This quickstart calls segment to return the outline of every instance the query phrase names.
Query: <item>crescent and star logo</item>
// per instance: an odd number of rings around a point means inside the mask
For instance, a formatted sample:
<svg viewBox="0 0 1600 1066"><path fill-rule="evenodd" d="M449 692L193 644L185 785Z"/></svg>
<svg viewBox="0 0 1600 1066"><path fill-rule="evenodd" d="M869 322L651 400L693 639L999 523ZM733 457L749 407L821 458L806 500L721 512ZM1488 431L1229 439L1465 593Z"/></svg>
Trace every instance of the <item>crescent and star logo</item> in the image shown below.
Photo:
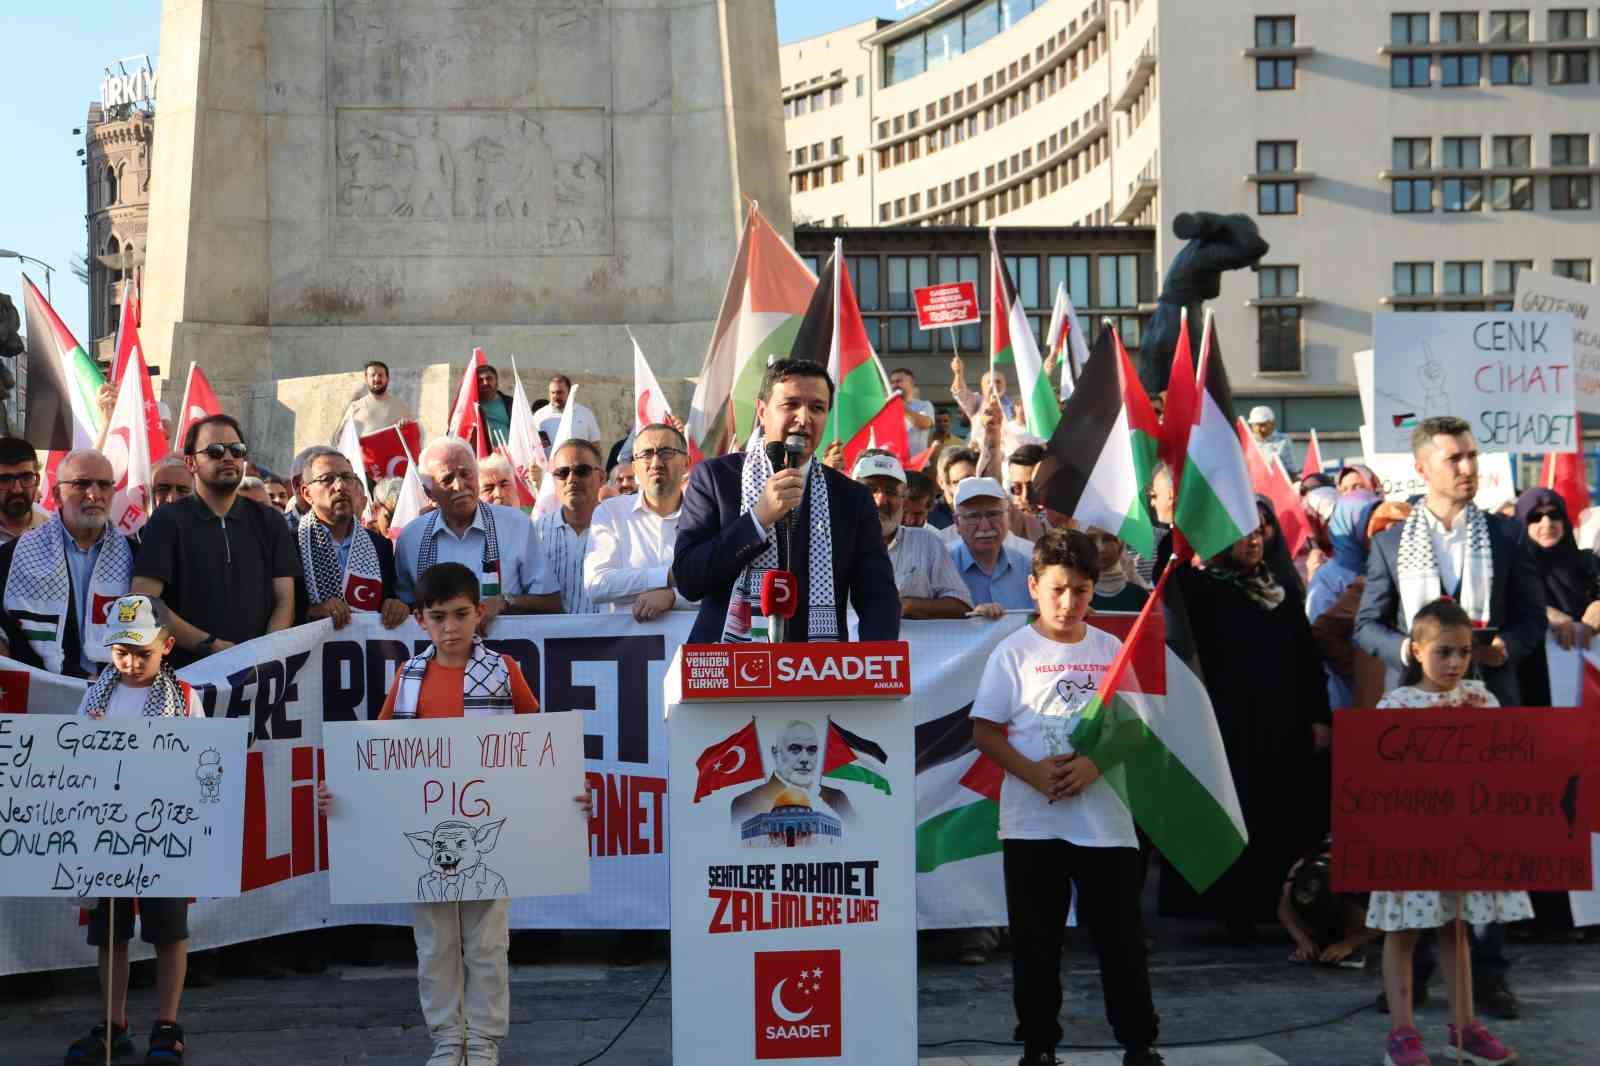
<svg viewBox="0 0 1600 1066"><path fill-rule="evenodd" d="M733 687L745 689L756 688L770 688L772 684L772 654L767 651L734 651L732 664L734 673Z"/></svg>
<svg viewBox="0 0 1600 1066"><path fill-rule="evenodd" d="M783 1020L791 1023L803 1021L811 1015L814 1006L808 1007L803 1011L797 1012L789 1010L785 1005L782 998L782 991L788 979L784 978L779 980L773 989L771 997L771 1005L774 1012ZM820 977L821 971L816 969L815 974Z"/></svg>
<svg viewBox="0 0 1600 1066"><path fill-rule="evenodd" d="M842 1053L842 952L838 949L754 952L754 1040L756 1060L838 1058Z"/></svg>
<svg viewBox="0 0 1600 1066"><path fill-rule="evenodd" d="M712 766L712 770L717 773L731 776L743 768L747 759L746 749L742 746L737 746L719 758ZM734 763L730 766L723 765L730 754L736 757Z"/></svg>
<svg viewBox="0 0 1600 1066"><path fill-rule="evenodd" d="M381 582L373 579L352 576L347 579L346 601L352 608L369 611L375 611L379 609L381 598Z"/></svg>

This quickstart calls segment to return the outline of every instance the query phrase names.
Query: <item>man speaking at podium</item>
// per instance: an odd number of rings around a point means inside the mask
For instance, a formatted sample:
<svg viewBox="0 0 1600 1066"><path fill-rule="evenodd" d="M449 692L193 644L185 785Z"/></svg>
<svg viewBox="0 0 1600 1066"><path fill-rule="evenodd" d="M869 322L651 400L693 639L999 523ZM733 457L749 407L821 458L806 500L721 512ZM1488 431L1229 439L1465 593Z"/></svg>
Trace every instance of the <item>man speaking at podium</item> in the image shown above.
<svg viewBox="0 0 1600 1066"><path fill-rule="evenodd" d="M900 611L892 564L885 549L876 506L866 488L814 459L834 397L834 386L825 369L814 362L784 358L767 367L755 406L763 445L700 462L692 471L683 501L673 564L676 586L687 599L699 602L699 613L688 640L692 643L749 642L752 616L763 612L762 599L773 613L787 614L788 603L795 603L785 640L822 642L846 640L845 608L847 595L859 618L859 637L866 642L898 638Z"/></svg>

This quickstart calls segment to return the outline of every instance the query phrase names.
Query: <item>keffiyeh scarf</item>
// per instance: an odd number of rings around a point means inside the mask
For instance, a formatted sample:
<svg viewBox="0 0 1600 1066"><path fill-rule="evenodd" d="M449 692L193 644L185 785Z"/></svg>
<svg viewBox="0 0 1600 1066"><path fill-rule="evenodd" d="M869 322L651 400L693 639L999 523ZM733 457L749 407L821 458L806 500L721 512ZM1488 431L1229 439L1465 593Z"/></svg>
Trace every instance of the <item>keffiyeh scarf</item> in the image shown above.
<svg viewBox="0 0 1600 1066"><path fill-rule="evenodd" d="M170 665L164 663L146 693L143 714L147 717L185 717L190 715L191 687L177 678ZM80 713L102 716L107 710L113 694L120 682L120 675L116 669L107 666L86 691Z"/></svg>
<svg viewBox="0 0 1600 1066"><path fill-rule="evenodd" d="M831 642L839 639L835 592L828 492L823 468L813 456L807 475L807 505L809 509L808 642ZM759 609L760 590L765 572L778 569L777 534L774 529L762 552L749 564L733 587L721 642L750 642L752 612ZM759 438L745 451L741 477L741 517L754 509L773 470ZM791 513L791 520L798 520L801 508Z"/></svg>
<svg viewBox="0 0 1600 1066"><path fill-rule="evenodd" d="M1401 602L1403 630L1409 632L1413 618L1422 607L1448 593L1442 587L1426 507L1414 507L1402 526L1396 561L1396 580ZM1470 502L1458 520L1466 523L1468 542L1465 563L1459 576L1460 588L1455 597L1476 626L1487 625L1491 604L1492 556L1487 515Z"/></svg>
<svg viewBox="0 0 1600 1066"><path fill-rule="evenodd" d="M469 660L463 674L463 712L466 717L514 714L508 669L503 655L489 650L480 638L474 637ZM399 671L401 682L394 709L394 719L417 718L418 702L423 677L438 651L432 644L424 652L408 660Z"/></svg>
<svg viewBox="0 0 1600 1066"><path fill-rule="evenodd" d="M477 511L484 533L485 543L480 574L480 596L485 599L500 595L501 585L501 562L493 508L488 504L480 503ZM435 535L440 520L440 512L436 509L426 515L415 573L418 579L435 564L437 550Z"/></svg>
<svg viewBox="0 0 1600 1066"><path fill-rule="evenodd" d="M318 519L313 511L300 516L296 533L308 599L311 604L320 604L332 597L340 597L355 610L377 611L381 604L382 576L377 552L367 531L358 523L352 523L352 539L344 572L340 571L338 551L329 528Z"/></svg>
<svg viewBox="0 0 1600 1066"><path fill-rule="evenodd" d="M64 641L67 622L74 605L66 553L67 533L58 513L45 524L23 534L18 540L3 595L4 608L13 617L48 672L61 673L64 665ZM109 662L109 652L104 646L106 623L104 612L115 599L127 594L131 583L133 556L125 536L107 527L88 588L89 618L78 620L83 655L94 662Z"/></svg>

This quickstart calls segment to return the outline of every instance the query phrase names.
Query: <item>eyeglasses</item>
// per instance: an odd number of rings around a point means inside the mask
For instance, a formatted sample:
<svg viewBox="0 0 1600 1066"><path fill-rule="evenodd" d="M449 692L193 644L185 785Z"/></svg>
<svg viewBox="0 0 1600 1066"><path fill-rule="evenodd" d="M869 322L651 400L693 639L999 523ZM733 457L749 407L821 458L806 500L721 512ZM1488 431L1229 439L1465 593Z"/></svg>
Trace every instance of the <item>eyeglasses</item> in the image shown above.
<svg viewBox="0 0 1600 1066"><path fill-rule="evenodd" d="M1546 519L1560 521L1560 515L1554 511L1535 511L1528 516L1528 524L1532 525Z"/></svg>
<svg viewBox="0 0 1600 1066"><path fill-rule="evenodd" d="M339 484L356 484L361 480L354 472L336 472L326 474L316 478L310 479L309 483L318 485L324 488L331 488Z"/></svg>
<svg viewBox="0 0 1600 1066"><path fill-rule="evenodd" d="M687 455L686 451L674 447L665 446L657 448L634 452L634 460L647 465L655 459L659 459L664 463L669 463L674 459Z"/></svg>
<svg viewBox="0 0 1600 1066"><path fill-rule="evenodd" d="M111 479L96 479L81 478L62 481L58 483L64 487L70 487L79 493L86 493L91 489L95 489L102 493L111 493L116 485Z"/></svg>
<svg viewBox="0 0 1600 1066"><path fill-rule="evenodd" d="M36 473L21 473L17 474L0 474L0 488L5 488L14 485L20 488L31 488L38 483L40 476Z"/></svg>
<svg viewBox="0 0 1600 1066"><path fill-rule="evenodd" d="M586 479L596 473L598 468L590 464L580 464L572 466L556 468L550 472L557 480L564 481L575 474L578 479Z"/></svg>
<svg viewBox="0 0 1600 1066"><path fill-rule="evenodd" d="M219 443L212 444L191 454L196 455L202 455L213 461L220 461L226 456L230 456L235 459L244 459L248 454L248 447L243 441L225 444Z"/></svg>
<svg viewBox="0 0 1600 1066"><path fill-rule="evenodd" d="M998 525L1004 521L1007 515L1006 511L1002 509L979 512L965 512L957 514L957 521L970 526L977 526L985 523Z"/></svg>

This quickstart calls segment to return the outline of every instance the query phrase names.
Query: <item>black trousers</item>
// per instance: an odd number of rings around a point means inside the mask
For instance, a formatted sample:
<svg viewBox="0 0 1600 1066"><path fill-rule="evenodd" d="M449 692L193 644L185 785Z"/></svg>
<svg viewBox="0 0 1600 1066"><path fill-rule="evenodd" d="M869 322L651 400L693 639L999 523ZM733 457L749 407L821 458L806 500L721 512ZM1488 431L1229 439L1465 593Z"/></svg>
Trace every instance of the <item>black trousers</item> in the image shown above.
<svg viewBox="0 0 1600 1066"><path fill-rule="evenodd" d="M1078 889L1077 917L1080 927L1087 929L1098 958L1106 1015L1117 1041L1130 1051L1151 1047L1157 1039L1159 1020L1153 1005L1140 905L1141 857L1138 849L1081 847L1062 840L1004 840L1003 863L1008 915L1013 945L1013 995L1018 1024L1014 1035L1028 1050L1053 1049L1063 1038L1059 1017L1062 1000L1060 964L1073 885Z"/></svg>

